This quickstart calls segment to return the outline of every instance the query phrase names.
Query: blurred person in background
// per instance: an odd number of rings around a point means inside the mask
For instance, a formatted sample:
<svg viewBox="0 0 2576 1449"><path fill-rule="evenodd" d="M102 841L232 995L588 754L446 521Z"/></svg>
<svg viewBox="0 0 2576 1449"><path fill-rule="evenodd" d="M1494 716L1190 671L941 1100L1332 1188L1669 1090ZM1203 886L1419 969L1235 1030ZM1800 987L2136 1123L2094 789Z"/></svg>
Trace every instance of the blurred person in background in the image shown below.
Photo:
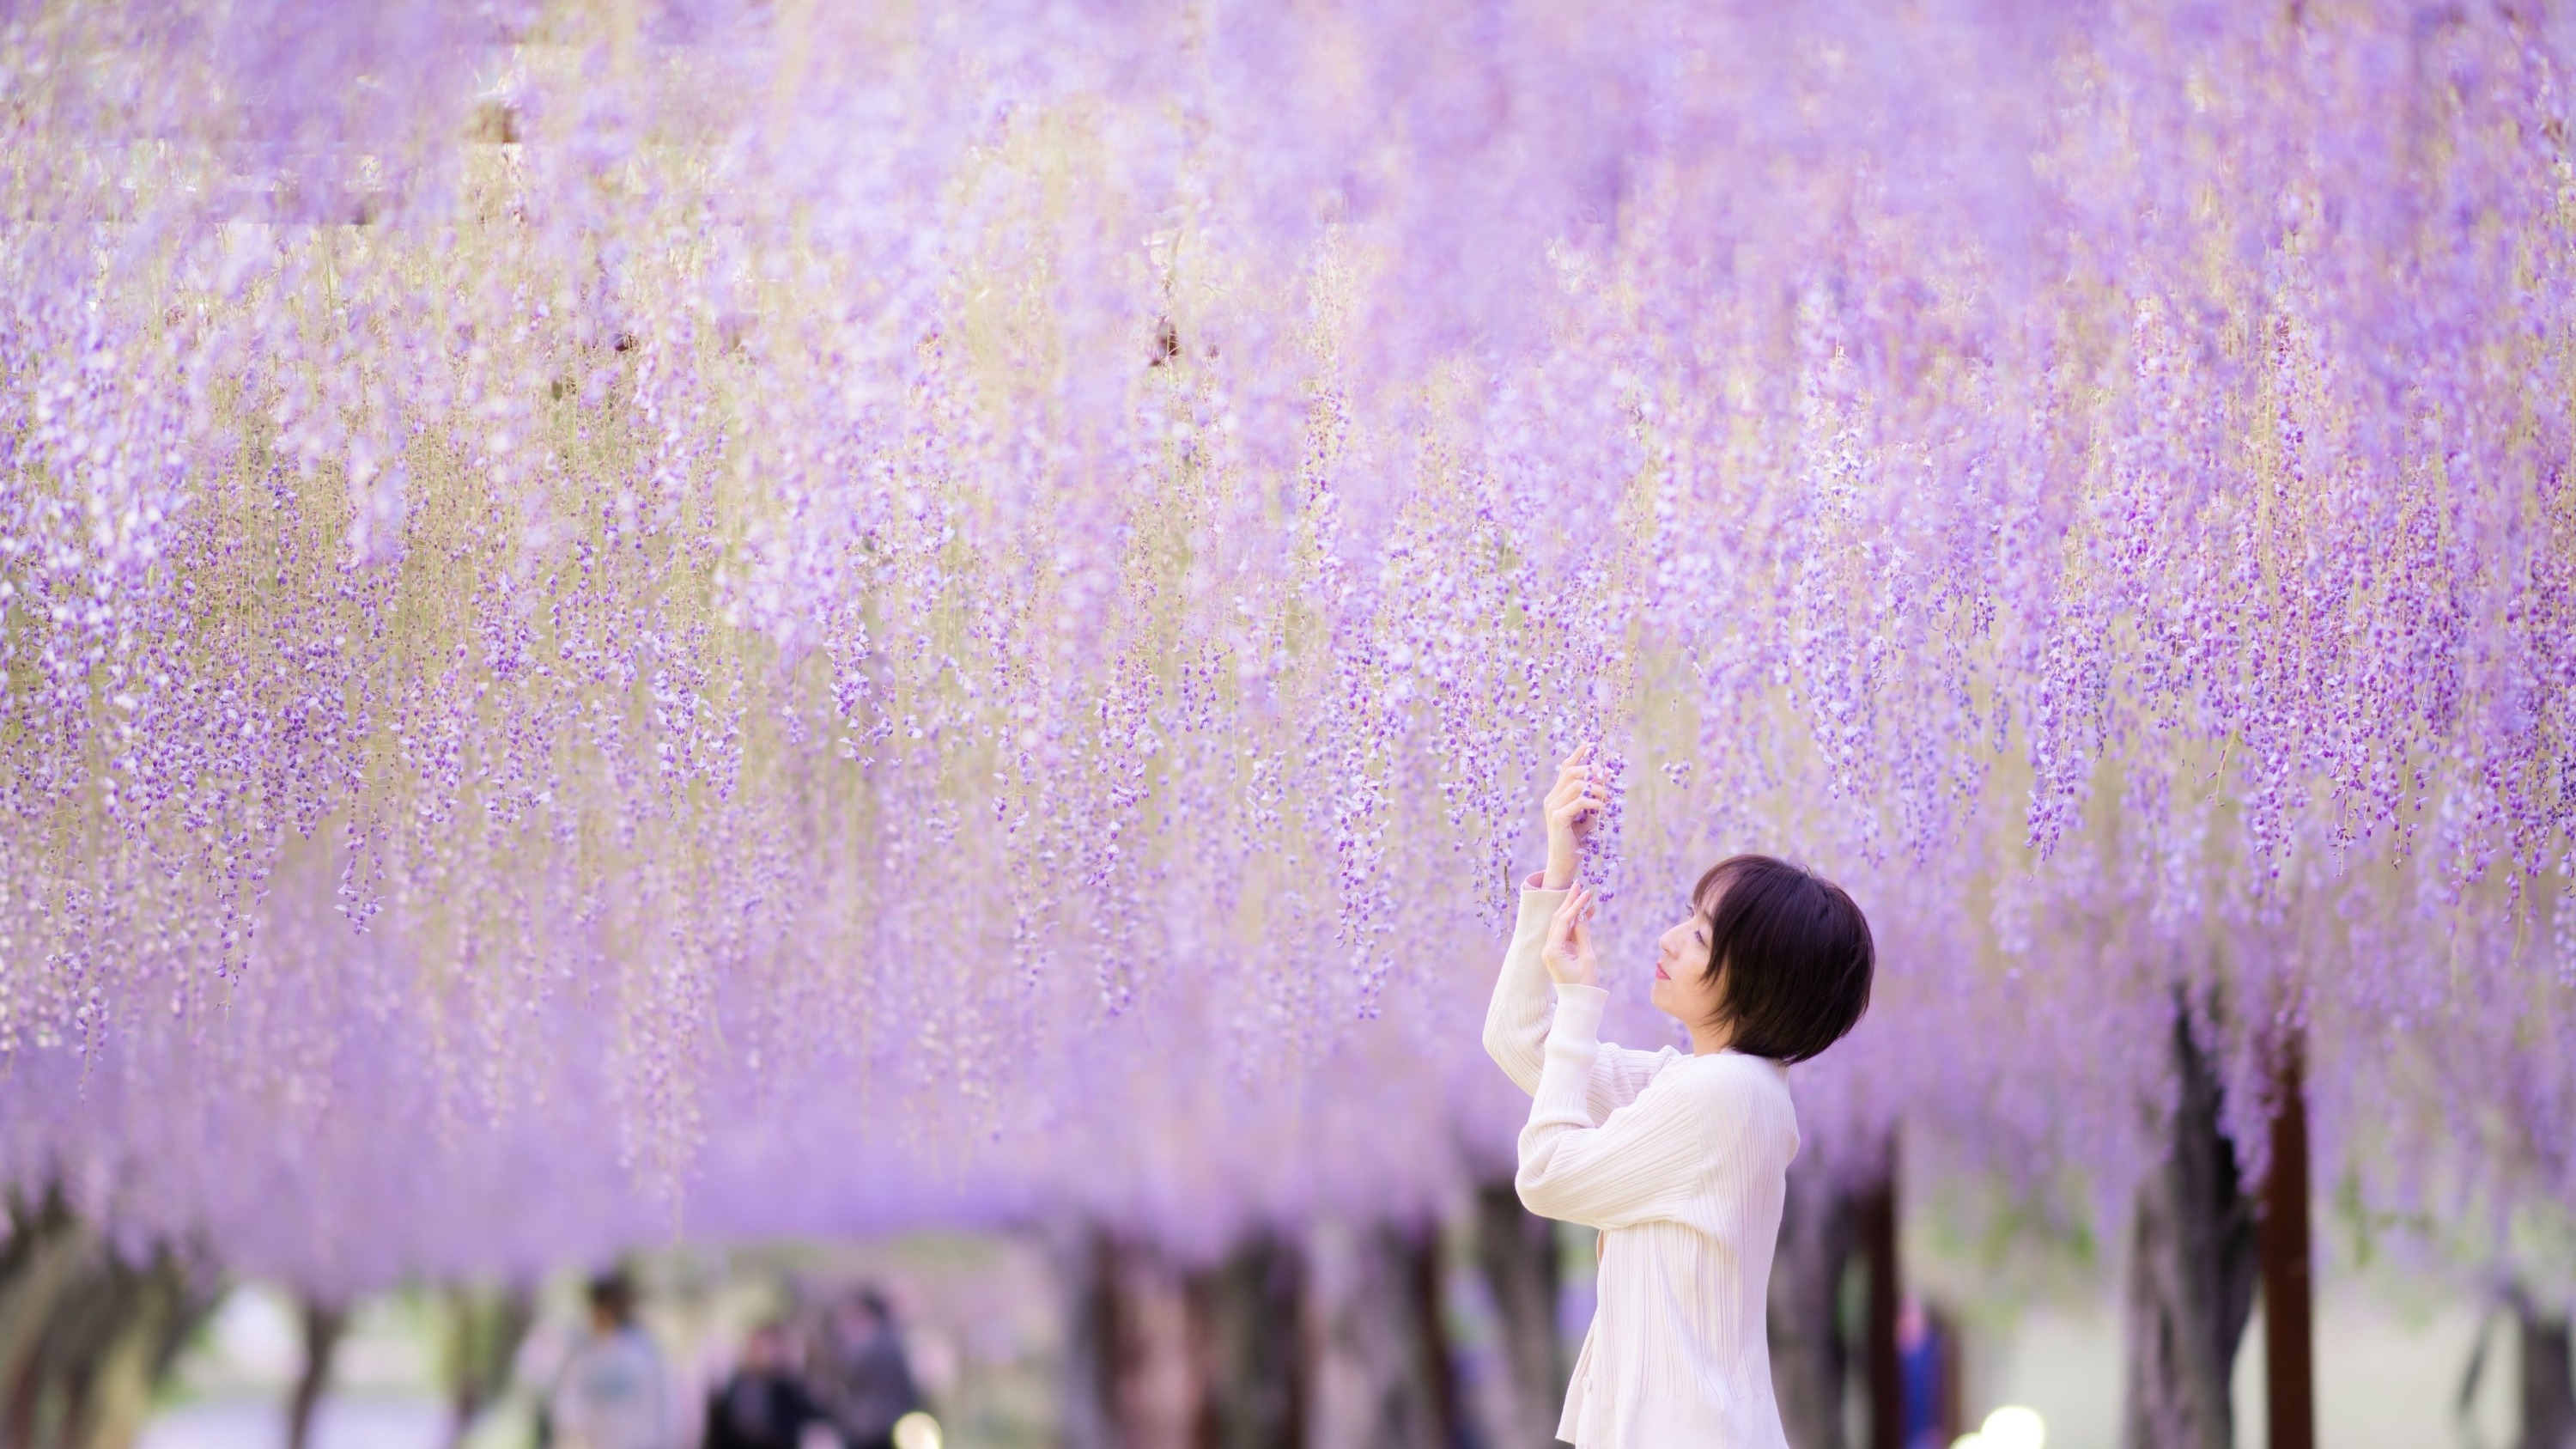
<svg viewBox="0 0 2576 1449"><path fill-rule="evenodd" d="M893 1449L896 1421L924 1406L887 1299L874 1288L865 1288L835 1304L825 1316L815 1355L814 1391L848 1449Z"/></svg>
<svg viewBox="0 0 2576 1449"><path fill-rule="evenodd" d="M702 1449L796 1449L807 1427L829 1422L796 1370L791 1342L782 1326L774 1323L755 1328L745 1342L739 1365L723 1385L709 1397Z"/></svg>
<svg viewBox="0 0 2576 1449"><path fill-rule="evenodd" d="M1896 1328L1902 1394L1901 1441L1905 1449L1946 1449L1961 1432L1961 1419L1955 1331L1943 1315L1912 1294L1902 1297Z"/></svg>
<svg viewBox="0 0 2576 1449"><path fill-rule="evenodd" d="M574 1347L554 1379L540 1423L539 1443L553 1449L676 1449L667 1377L659 1350L648 1333L634 1319L634 1286L623 1272L613 1270L592 1280L588 1288L590 1332Z"/></svg>

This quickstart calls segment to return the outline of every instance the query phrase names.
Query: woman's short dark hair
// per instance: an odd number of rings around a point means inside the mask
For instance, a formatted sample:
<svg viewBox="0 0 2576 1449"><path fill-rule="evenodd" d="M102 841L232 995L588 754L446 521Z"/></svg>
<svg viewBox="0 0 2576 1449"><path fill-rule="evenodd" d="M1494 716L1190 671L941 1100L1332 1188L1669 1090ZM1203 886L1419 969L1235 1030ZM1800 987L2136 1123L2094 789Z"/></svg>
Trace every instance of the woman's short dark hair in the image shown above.
<svg viewBox="0 0 2576 1449"><path fill-rule="evenodd" d="M1694 909L1707 911L1711 920L1709 970L1719 976L1719 1011L1734 1027L1730 1044L1737 1051L1791 1063L1813 1058L1850 1031L1868 1008L1874 971L1874 945L1865 916L1844 890L1801 866L1760 854L1738 854L1716 864L1693 889Z"/></svg>

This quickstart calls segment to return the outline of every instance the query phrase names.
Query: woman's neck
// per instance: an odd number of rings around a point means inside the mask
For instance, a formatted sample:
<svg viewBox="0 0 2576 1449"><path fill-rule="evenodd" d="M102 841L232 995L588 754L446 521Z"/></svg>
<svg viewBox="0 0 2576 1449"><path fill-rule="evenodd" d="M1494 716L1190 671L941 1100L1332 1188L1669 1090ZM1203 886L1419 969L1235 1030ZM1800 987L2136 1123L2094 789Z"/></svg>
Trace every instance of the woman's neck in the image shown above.
<svg viewBox="0 0 2576 1449"><path fill-rule="evenodd" d="M1712 1025L1691 1027L1692 1048L1694 1056L1713 1054L1730 1048L1734 1035L1732 1021L1726 1021Z"/></svg>

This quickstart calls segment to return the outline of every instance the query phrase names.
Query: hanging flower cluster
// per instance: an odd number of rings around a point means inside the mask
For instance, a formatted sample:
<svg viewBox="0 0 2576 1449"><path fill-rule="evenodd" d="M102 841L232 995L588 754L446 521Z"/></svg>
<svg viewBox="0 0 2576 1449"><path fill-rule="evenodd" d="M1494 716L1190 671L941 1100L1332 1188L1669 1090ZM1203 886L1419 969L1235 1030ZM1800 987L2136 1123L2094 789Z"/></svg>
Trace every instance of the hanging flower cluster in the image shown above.
<svg viewBox="0 0 2576 1449"><path fill-rule="evenodd" d="M239 1262L323 1281L540 1262L661 1231L770 1232L1075 1208L1195 1245L1256 1217L1422 1204L1503 1158L1518 1108L1475 1033L1553 762L1590 740L1615 764L1619 805L1585 867L1613 888L1611 954L1634 963L1717 854L1780 850L1845 880L1873 915L1886 963L1872 1019L1800 1079L1811 1141L1857 1143L1900 1116L2019 1174L2135 1171L2177 1000L2215 1032L2247 1123L2283 1041L2306 1036L2324 1145L2389 1194L2476 1118L2468 1172L2507 1213L2575 1187L2576 482L2570 482L2570 38L2522 8L2089 6L1449 5L506 5L119 0L0 21L0 1156L133 1230L200 1229ZM2398 1105L2427 1125L2411 1148L2364 1137Z"/></svg>

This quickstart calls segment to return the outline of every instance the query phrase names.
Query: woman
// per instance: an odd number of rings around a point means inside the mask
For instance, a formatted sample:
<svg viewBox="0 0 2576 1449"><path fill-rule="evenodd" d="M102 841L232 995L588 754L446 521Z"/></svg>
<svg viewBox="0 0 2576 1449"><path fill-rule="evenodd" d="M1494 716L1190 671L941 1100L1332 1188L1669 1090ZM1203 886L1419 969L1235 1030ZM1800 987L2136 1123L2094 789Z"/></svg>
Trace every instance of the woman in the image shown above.
<svg viewBox="0 0 2576 1449"><path fill-rule="evenodd" d="M1850 1030L1867 1007L1875 956L1866 920L1846 892L1800 867L1757 854L1732 856L1706 872L1692 893L1689 914L1660 937L1652 1003L1687 1026L1692 1050L1631 1051L1597 1040L1605 1001L1587 925L1595 897L1574 879L1579 841L1607 804L1607 785L1587 746L1568 758L1546 799L1547 869L1524 884L1517 923L1484 1028L1487 1051L1535 1101L1519 1144L1518 1192L1530 1211L1602 1230L1597 1310L1571 1382L1557 1435L1583 1449L1783 1449L1786 1443L1772 1391L1765 1335L1766 1292L1789 1165L1800 1143L1783 1064L1815 1056Z"/></svg>

